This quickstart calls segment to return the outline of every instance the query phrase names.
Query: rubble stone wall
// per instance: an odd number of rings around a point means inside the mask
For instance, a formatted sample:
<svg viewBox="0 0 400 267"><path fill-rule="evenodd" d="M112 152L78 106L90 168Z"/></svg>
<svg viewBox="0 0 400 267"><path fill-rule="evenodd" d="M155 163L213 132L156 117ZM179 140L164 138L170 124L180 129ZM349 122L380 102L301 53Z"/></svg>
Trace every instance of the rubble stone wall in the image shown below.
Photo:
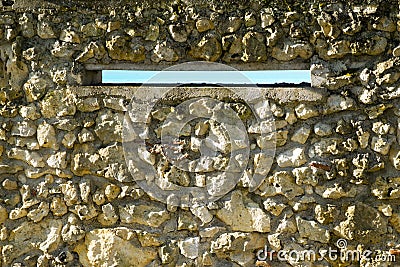
<svg viewBox="0 0 400 267"><path fill-rule="evenodd" d="M400 101L400 26L399 3L393 0L317 1L278 0L222 1L210 0L158 1L2 0L0 7L0 266L319 266L396 266L375 256L392 254L400 259ZM141 160L153 163L161 175L181 186L193 185L204 186L203 171L222 163L215 159L212 166L204 164L195 177L164 163L156 142L163 122L179 103L199 94L210 95L237 111L249 135L250 161L247 173L230 192L217 201L202 206L178 207L158 201L137 185L124 159L122 136L124 116L134 92L147 89L142 87L101 85L99 70L110 68L159 69L176 64L190 61L207 61L223 63L240 69L311 68L312 86L276 87L262 88L275 121L273 132L261 139L247 104L218 88L187 88L158 104L152 113L152 133ZM343 241L349 251L373 251L373 256L355 261L335 259L327 256L315 259L279 261L275 253L267 254L275 259L272 263L257 261L257 254L261 249L296 251L344 248ZM223 136L220 125L207 121L194 121L187 130L187 134ZM270 140L275 140L276 152L273 160L258 152ZM251 178L258 166L265 180L256 190L250 190ZM198 108L214 112L206 103L198 102ZM195 153L194 139L190 139L188 147ZM233 144L225 143L221 150Z"/></svg>

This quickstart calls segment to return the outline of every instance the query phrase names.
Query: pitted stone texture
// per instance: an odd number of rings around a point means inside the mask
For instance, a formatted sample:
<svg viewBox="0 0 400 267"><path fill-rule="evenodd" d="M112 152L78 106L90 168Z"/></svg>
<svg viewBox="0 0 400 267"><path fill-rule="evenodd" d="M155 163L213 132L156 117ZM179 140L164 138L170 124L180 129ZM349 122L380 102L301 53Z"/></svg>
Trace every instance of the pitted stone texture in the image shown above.
<svg viewBox="0 0 400 267"><path fill-rule="evenodd" d="M124 206L121 206L119 210L120 218L123 223L136 223L153 227L158 227L170 218L170 216L166 210L162 208L156 206L142 205L138 205L128 204Z"/></svg>
<svg viewBox="0 0 400 267"><path fill-rule="evenodd" d="M99 138L105 143L109 143L117 141L118 142L122 142L122 132L123 122L124 118L122 113L115 113L111 111L100 111L96 119L96 127L94 131Z"/></svg>
<svg viewBox="0 0 400 267"><path fill-rule="evenodd" d="M41 147L53 148L54 150L58 150L59 148L57 141L56 134L55 130L53 126L44 121L43 123L38 126L37 133L37 138L38 142Z"/></svg>
<svg viewBox="0 0 400 267"><path fill-rule="evenodd" d="M316 241L323 243L328 243L330 239L330 235L328 230L325 229L318 225L315 221L311 221L305 220L300 217L296 217L297 226L298 230L301 237L305 237L311 240Z"/></svg>
<svg viewBox="0 0 400 267"><path fill-rule="evenodd" d="M292 199L297 196L304 194L304 190L299 186L295 184L294 178L290 173L285 171L276 172L271 176L266 178L263 182L258 189L259 190L258 194L264 197L270 197L278 195L282 195L288 198L288 199Z"/></svg>
<svg viewBox="0 0 400 267"><path fill-rule="evenodd" d="M137 44L133 42L128 42L127 37L116 34L110 37L106 42L106 47L108 51L109 56L113 59L118 60L124 60L134 62L139 62L145 60L145 48L141 44Z"/></svg>
<svg viewBox="0 0 400 267"><path fill-rule="evenodd" d="M307 162L307 161L306 157L304 153L304 149L300 147L299 147L288 150L277 156L277 162L280 167L298 167L302 165Z"/></svg>
<svg viewBox="0 0 400 267"><path fill-rule="evenodd" d="M86 234L84 242L76 246L74 250L78 253L80 261L83 266L97 266L104 267L115 266L113 267L122 266L133 266L144 267L157 257L157 253L154 248L142 248L133 242L130 232L132 231L127 228L119 227L120 228L96 229L91 231Z"/></svg>
<svg viewBox="0 0 400 267"><path fill-rule="evenodd" d="M356 204L348 207L346 213L347 220L343 221L338 225L334 228L335 233L344 238L351 240L356 240L360 242L364 242L361 240L368 240L369 244L380 243L382 240L383 235L387 232L387 220L375 209L366 204L357 202Z"/></svg>
<svg viewBox="0 0 400 267"><path fill-rule="evenodd" d="M251 232L255 231L260 232L270 232L270 217L266 214L263 211L258 205L249 199L245 199L240 191L234 191L231 195L231 199L225 202L223 208L217 212L216 216L231 227L235 231Z"/></svg>
<svg viewBox="0 0 400 267"><path fill-rule="evenodd" d="M222 54L222 50L221 45L217 38L215 37L212 37L208 38L204 38L194 47L189 51L189 55L196 59L200 60L215 61L219 59Z"/></svg>
<svg viewBox="0 0 400 267"><path fill-rule="evenodd" d="M62 223L60 220L48 219L39 223L31 222L24 222L14 229L10 234L8 245L4 246L2 252L4 264L10 264L16 258L34 249L38 249L45 253L50 253L57 249L61 243L61 231Z"/></svg>
<svg viewBox="0 0 400 267"><path fill-rule="evenodd" d="M46 118L52 118L66 116L75 114L76 110L75 101L76 103L76 97L70 90L66 90L58 89L60 90L55 90L47 93L44 98L41 102L41 111L42 115Z"/></svg>
<svg viewBox="0 0 400 267"><path fill-rule="evenodd" d="M211 242L211 252L216 254L217 258L224 259L229 259L243 266L249 266L254 265L254 251L258 251L259 249L264 248L267 241L265 235L254 233L231 232L221 234Z"/></svg>

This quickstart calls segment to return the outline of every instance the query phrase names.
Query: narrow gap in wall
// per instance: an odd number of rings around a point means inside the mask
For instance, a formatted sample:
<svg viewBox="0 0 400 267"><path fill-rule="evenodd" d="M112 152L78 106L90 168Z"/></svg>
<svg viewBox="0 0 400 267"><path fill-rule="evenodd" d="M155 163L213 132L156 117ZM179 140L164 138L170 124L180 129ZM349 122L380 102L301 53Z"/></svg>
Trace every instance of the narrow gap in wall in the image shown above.
<svg viewBox="0 0 400 267"><path fill-rule="evenodd" d="M102 70L102 83L105 84L186 84L222 84L243 85L247 84L268 85L302 85L309 86L311 82L311 75L310 70L273 70L251 71L172 71L165 71L161 72L157 71L129 70Z"/></svg>

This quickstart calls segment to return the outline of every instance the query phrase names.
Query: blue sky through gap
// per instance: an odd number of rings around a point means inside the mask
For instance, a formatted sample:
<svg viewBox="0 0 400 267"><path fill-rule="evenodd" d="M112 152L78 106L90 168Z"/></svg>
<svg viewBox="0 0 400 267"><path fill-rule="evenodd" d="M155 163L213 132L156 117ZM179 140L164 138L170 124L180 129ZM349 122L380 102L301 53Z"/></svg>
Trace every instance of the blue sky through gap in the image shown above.
<svg viewBox="0 0 400 267"><path fill-rule="evenodd" d="M103 83L180 83L208 83L231 84L249 83L262 84L288 83L299 84L303 82L310 83L310 70L282 70L260 71L187 71L165 71L161 72L157 71L144 71L122 70L102 70L102 79ZM156 79L150 79L156 75Z"/></svg>

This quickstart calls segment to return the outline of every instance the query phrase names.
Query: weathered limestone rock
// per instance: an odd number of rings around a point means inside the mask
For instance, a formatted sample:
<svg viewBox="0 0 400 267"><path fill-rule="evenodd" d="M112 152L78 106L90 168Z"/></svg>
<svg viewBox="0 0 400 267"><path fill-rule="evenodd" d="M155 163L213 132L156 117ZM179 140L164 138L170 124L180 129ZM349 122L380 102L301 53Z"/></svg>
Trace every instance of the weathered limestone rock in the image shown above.
<svg viewBox="0 0 400 267"><path fill-rule="evenodd" d="M19 148L13 148L8 152L8 156L10 159L14 159L21 160L34 167L44 167L45 165L42 157L39 153L21 149Z"/></svg>
<svg viewBox="0 0 400 267"><path fill-rule="evenodd" d="M363 52L364 52L369 55L378 55L383 53L386 49L388 42L386 38L381 36L376 35L369 39L365 42Z"/></svg>
<svg viewBox="0 0 400 267"><path fill-rule="evenodd" d="M304 190L299 186L295 184L293 176L289 172L283 171L281 172L277 172L273 175L264 180L263 185L262 183L258 189L261 196L270 197L278 195L282 195L288 198L288 199L292 199L297 196L304 194Z"/></svg>
<svg viewBox="0 0 400 267"><path fill-rule="evenodd" d="M391 205L389 204L385 205L385 204L378 206L378 210L384 214L385 216L390 217L393 215L393 209Z"/></svg>
<svg viewBox="0 0 400 267"><path fill-rule="evenodd" d="M33 221L35 223L40 221L48 215L49 211L49 204L45 202L41 202L38 207L30 211L27 215L27 217Z"/></svg>
<svg viewBox="0 0 400 267"><path fill-rule="evenodd" d="M77 138L76 137L74 133L70 132L71 133L66 133L63 138L62 140L62 144L67 148L72 148Z"/></svg>
<svg viewBox="0 0 400 267"><path fill-rule="evenodd" d="M286 151L277 156L277 162L280 167L298 167L302 165L307 162L306 156L305 156L303 148L298 147Z"/></svg>
<svg viewBox="0 0 400 267"><path fill-rule="evenodd" d="M111 179L115 179L119 181L128 181L129 179L127 176L127 170L124 163L124 157L121 145L116 145L116 144L97 150L92 146L86 143L80 145L76 145L72 155L71 170L75 175L82 176L88 174L92 174L105 177Z"/></svg>
<svg viewBox="0 0 400 267"><path fill-rule="evenodd" d="M71 170L75 175L82 176L86 174L91 174L91 173L96 171L99 167L100 161L100 157L96 152L94 148L86 144L84 144L80 146L76 146L76 147L72 155Z"/></svg>
<svg viewBox="0 0 400 267"><path fill-rule="evenodd" d="M54 33L52 25L47 21L39 21L37 25L37 33L40 38L45 39L49 39L56 38L56 34Z"/></svg>
<svg viewBox="0 0 400 267"><path fill-rule="evenodd" d="M240 191L234 191L231 195L231 199L225 202L222 209L217 211L216 216L225 223L231 226L232 230L236 231L251 232L255 231L260 232L270 232L270 217L255 203L248 199L245 199Z"/></svg>
<svg viewBox="0 0 400 267"><path fill-rule="evenodd" d="M201 220L203 224L205 224L211 222L213 218L213 214L204 206L192 206L190 209L193 215L194 215Z"/></svg>
<svg viewBox="0 0 400 267"><path fill-rule="evenodd" d="M390 223L397 232L400 233L400 214L398 213L394 213L396 214L391 215L391 217L389 221Z"/></svg>
<svg viewBox="0 0 400 267"><path fill-rule="evenodd" d="M37 129L37 138L38 142L41 147L53 148L54 150L58 150L59 148L57 141L55 130L53 126L49 124L45 121L42 121L44 122L40 124Z"/></svg>
<svg viewBox="0 0 400 267"><path fill-rule="evenodd" d="M265 28L273 24L275 20L274 15L272 9L268 9L263 9L260 15L261 19L261 27L264 28Z"/></svg>
<svg viewBox="0 0 400 267"><path fill-rule="evenodd" d="M61 238L60 233L62 225L62 221L51 219L47 219L39 223L31 222L25 222L20 225L10 232L8 245L4 246L2 250L3 260L4 264L10 265L14 259L34 249L40 250L46 253L50 253L58 248L61 242Z"/></svg>
<svg viewBox="0 0 400 267"><path fill-rule="evenodd" d="M394 138L390 136L388 137L379 137L373 136L371 142L371 146L373 150L383 155L387 155L389 153L391 144L394 142Z"/></svg>
<svg viewBox="0 0 400 267"><path fill-rule="evenodd" d="M98 216L98 213L96 209L93 205L94 204L85 205L81 205L77 204L79 205L73 205L69 210L69 211L78 216L80 220L84 221L85 220L90 220Z"/></svg>
<svg viewBox="0 0 400 267"><path fill-rule="evenodd" d="M343 97L339 95L331 95L327 100L327 109L325 109L323 113L328 114L345 110L348 110L353 108L355 104L354 100L348 97Z"/></svg>
<svg viewBox="0 0 400 267"><path fill-rule="evenodd" d="M244 19L245 19L245 26L247 27L251 27L256 25L257 24L257 20L256 15L252 12L247 12Z"/></svg>
<svg viewBox="0 0 400 267"><path fill-rule="evenodd" d="M339 40L337 41L333 41L328 43L328 47L325 56L323 52L321 53L320 51L320 55L324 58L331 59L337 59L342 58L349 54L351 54L350 42L347 40Z"/></svg>
<svg viewBox="0 0 400 267"><path fill-rule="evenodd" d="M196 27L197 29L200 33L203 32L214 29L214 24L211 20L207 19L203 18L205 19L200 19L196 21Z"/></svg>
<svg viewBox="0 0 400 267"><path fill-rule="evenodd" d="M195 220L193 216L188 212L181 212L179 215L178 219L177 228L178 230L182 230L197 231L198 229L198 225L197 220Z"/></svg>
<svg viewBox="0 0 400 267"><path fill-rule="evenodd" d="M75 95L68 89L58 89L47 93L43 100L41 102L41 111L42 115L46 118L52 118L66 116L70 115L74 115L76 111L75 103L76 99Z"/></svg>
<svg viewBox="0 0 400 267"><path fill-rule="evenodd" d="M295 131L295 132L291 138L291 141L298 142L296 143L304 144L306 143L309 136L311 132L311 128L308 126L304 126Z"/></svg>
<svg viewBox="0 0 400 267"><path fill-rule="evenodd" d="M237 31L238 31L242 24L242 19L238 17L228 17L228 18L220 23L220 29L222 32L227 34L236 32Z"/></svg>
<svg viewBox="0 0 400 267"><path fill-rule="evenodd" d="M150 25L147 32L145 36L145 40L148 41L153 41L153 42L157 40L159 36L159 27L156 23L155 25Z"/></svg>
<svg viewBox="0 0 400 267"><path fill-rule="evenodd" d="M99 100L95 97L90 97L83 99L79 99L76 105L79 111L86 112L92 112L100 109L100 104Z"/></svg>
<svg viewBox="0 0 400 267"><path fill-rule="evenodd" d="M105 267L130 266L144 267L157 257L157 253L154 248L143 248L138 246L126 237L125 233L129 233L130 229L122 227L117 228L101 229L92 230L86 234L84 243L76 246L74 250L78 253L81 264L86 267L93 266Z"/></svg>
<svg viewBox="0 0 400 267"><path fill-rule="evenodd" d="M223 59L225 62L238 61L241 59L242 50L243 50L242 38L241 38L236 35L229 35L222 38L222 48L225 52L226 51L224 56Z"/></svg>
<svg viewBox="0 0 400 267"><path fill-rule="evenodd" d="M331 16L327 13L326 12L322 12L320 16L317 19L317 21L320 26L323 33L326 37L329 37L335 39L340 33L338 29L333 25L332 24L333 20Z"/></svg>
<svg viewBox="0 0 400 267"><path fill-rule="evenodd" d="M212 62L218 60L222 54L222 50L221 45L217 38L212 36L207 38L205 37L195 46L189 51L189 55L194 58L197 59L210 61Z"/></svg>
<svg viewBox="0 0 400 267"><path fill-rule="evenodd" d="M104 30L97 26L96 23L92 22L90 23L89 23L82 25L80 29L84 37L94 37L101 36L103 33L104 35Z"/></svg>
<svg viewBox="0 0 400 267"><path fill-rule="evenodd" d="M171 35L171 36L176 42L180 42L181 43L186 42L189 34L185 25L170 25L168 28L169 32Z"/></svg>
<svg viewBox="0 0 400 267"><path fill-rule="evenodd" d="M267 200L263 202L264 208L275 216L279 216L286 207L287 205L280 203L282 204L278 204L276 201L269 199L267 199Z"/></svg>
<svg viewBox="0 0 400 267"><path fill-rule="evenodd" d="M60 58L64 58L68 59L71 58L74 53L74 50L73 50L76 46L76 44L65 42L55 41L53 45L53 49L51 50L51 54L55 57Z"/></svg>
<svg viewBox="0 0 400 267"><path fill-rule="evenodd" d="M122 132L123 122L124 118L122 113L115 113L111 111L100 111L96 119L96 126L94 130L96 134L103 143L109 143L117 141L118 142L122 142Z"/></svg>
<svg viewBox="0 0 400 267"><path fill-rule="evenodd" d="M107 201L112 201L117 198L121 191L120 187L114 184L108 184L105 189L104 192L105 197L109 200Z"/></svg>
<svg viewBox="0 0 400 267"><path fill-rule="evenodd" d="M35 135L37 127L36 126L32 121L28 120L24 121L15 123L13 126L11 130L11 135L15 136L28 137Z"/></svg>
<svg viewBox="0 0 400 267"><path fill-rule="evenodd" d="M276 59L278 60L285 61L289 61L299 57L306 59L310 58L313 54L313 49L310 44L306 43L296 43L288 42L288 41L284 43L282 48L277 46L273 47L271 56Z"/></svg>
<svg viewBox="0 0 400 267"><path fill-rule="evenodd" d="M4 181L3 179L2 185L4 189L9 190L14 190L18 189L18 185L17 182L9 179L5 179ZM1 206L0 209L1 211Z"/></svg>
<svg viewBox="0 0 400 267"><path fill-rule="evenodd" d="M155 47L151 56L151 60L156 63L158 63L161 61L174 62L178 60L180 58L179 57L173 48L168 47L165 42L161 43L158 43Z"/></svg>
<svg viewBox="0 0 400 267"><path fill-rule="evenodd" d="M299 215L296 219L297 226L300 236L303 237L307 238L311 240L323 243L328 243L330 239L330 235L328 230L325 229L318 225L319 224L314 221L303 220Z"/></svg>
<svg viewBox="0 0 400 267"><path fill-rule="evenodd" d="M343 221L338 225L334 228L334 232L338 235L344 238L351 240L355 240L361 242L364 240L368 240L369 245L370 244L380 243L384 235L387 231L387 222L378 211L368 205L359 202L354 205L348 207L346 213L347 220Z"/></svg>
<svg viewBox="0 0 400 267"><path fill-rule="evenodd" d="M196 237L192 238L188 238L184 240L178 242L178 245L180 249L181 254L186 257L191 259L195 259L199 256L200 244L200 239L199 237Z"/></svg>
<svg viewBox="0 0 400 267"><path fill-rule="evenodd" d="M318 222L326 225L334 221L335 218L339 215L339 211L336 206L327 204L329 205L326 206L322 205L316 205L314 212L315 212L315 217Z"/></svg>
<svg viewBox="0 0 400 267"><path fill-rule="evenodd" d="M118 60L124 60L134 62L139 62L145 60L145 48L141 44L133 42L129 43L125 36L117 35L119 34L115 34L111 36L111 39L106 40L106 47L108 51L109 56L113 59Z"/></svg>
<svg viewBox="0 0 400 267"><path fill-rule="evenodd" d="M65 203L62 198L56 197L52 199L50 206L50 210L52 211L53 215L58 216L62 216L68 212L68 209Z"/></svg>
<svg viewBox="0 0 400 267"><path fill-rule="evenodd" d="M319 115L318 110L313 106L303 104L299 104L295 109L296 114L298 118L305 120Z"/></svg>
<svg viewBox="0 0 400 267"><path fill-rule="evenodd" d="M314 157L318 156L327 155L325 154L337 155L340 153L339 149L339 145L341 142L341 140L337 138L325 138L327 139L322 139L322 140L313 144L309 150L308 154L310 158L314 158Z"/></svg>
<svg viewBox="0 0 400 267"><path fill-rule="evenodd" d="M167 263L174 264L177 260L178 255L179 257L179 252L178 243L176 240L169 240L166 244L161 247L159 251L159 256L163 264L169 264Z"/></svg>
<svg viewBox="0 0 400 267"><path fill-rule="evenodd" d="M211 253L215 253L218 258L223 259L229 259L239 264L239 266L249 266L254 265L254 251L258 251L259 249L264 248L267 243L267 240L264 235L253 233L232 232L230 233L224 233L218 236L215 240L211 242Z"/></svg>
<svg viewBox="0 0 400 267"><path fill-rule="evenodd" d="M374 183L371 188L371 193L379 199L395 199L400 198L400 177L385 178L381 177L377 177L375 182Z"/></svg>
<svg viewBox="0 0 400 267"><path fill-rule="evenodd" d="M158 247L162 245L163 243L161 236L159 233L152 233L145 231L135 230L138 239L142 247Z"/></svg>
<svg viewBox="0 0 400 267"><path fill-rule="evenodd" d="M30 102L36 101L42 97L47 91L48 88L52 86L51 81L50 81L37 75L34 75L25 83L23 87L27 101Z"/></svg>
<svg viewBox="0 0 400 267"><path fill-rule="evenodd" d="M65 30L61 31L59 39L64 42L71 43L77 43L77 44L81 42L80 39L79 35L75 32L70 30Z"/></svg>
<svg viewBox="0 0 400 267"><path fill-rule="evenodd" d="M115 30L117 30L121 28L121 22L119 21L109 21L107 24L107 32L111 32ZM98 24L96 25L100 28L104 28L102 27Z"/></svg>
<svg viewBox="0 0 400 267"><path fill-rule="evenodd" d="M262 34L254 32L249 32L244 35L244 36L242 40L243 46L243 54L241 58L243 62L254 62L265 61L267 57L267 52L266 47L264 43L264 37Z"/></svg>
<svg viewBox="0 0 400 267"><path fill-rule="evenodd" d="M117 222L118 218L118 217L113 206L109 203L107 204L102 206L102 211L104 212L100 214L97 219L102 225L107 226L113 225Z"/></svg>
<svg viewBox="0 0 400 267"><path fill-rule="evenodd" d="M299 167L301 168L296 168L292 170L292 172L296 179L296 184L300 185L305 184L316 186L318 183L320 178L325 178L321 170L315 168L307 167Z"/></svg>
<svg viewBox="0 0 400 267"><path fill-rule="evenodd" d="M392 53L394 57L400 57L400 46L398 46L394 48Z"/></svg>
<svg viewBox="0 0 400 267"><path fill-rule="evenodd" d="M93 58L99 60L101 60L106 54L106 50L102 44L97 42L91 42L85 47L83 51L76 59L77 61L81 62L85 62Z"/></svg>
<svg viewBox="0 0 400 267"><path fill-rule="evenodd" d="M11 210L9 214L9 219L13 220L17 220L26 216L27 214L27 210L23 208L16 208L12 210ZM14 201L16 202L18 201ZM14 203L16 204L18 203Z"/></svg>
<svg viewBox="0 0 400 267"><path fill-rule="evenodd" d="M389 18L385 16L381 17L376 21L376 22L372 24L372 28L373 28L379 31L393 32L396 31L396 26L394 22Z"/></svg>
<svg viewBox="0 0 400 267"><path fill-rule="evenodd" d="M95 140L95 136L94 135L91 131L84 128L78 135L78 139L79 143L83 143L90 142Z"/></svg>
<svg viewBox="0 0 400 267"><path fill-rule="evenodd" d="M393 166L398 170L400 170L400 150L397 146L393 146L391 150L390 151L389 158Z"/></svg>
<svg viewBox="0 0 400 267"><path fill-rule="evenodd" d="M82 228L81 226L77 225L78 221L77 217L72 214L68 216L68 221L63 227L61 231L61 234L63 241L68 243L69 244L74 244L78 241L83 239L85 236L85 232Z"/></svg>
<svg viewBox="0 0 400 267"><path fill-rule="evenodd" d="M0 206L0 223L2 224L6 221L8 217L8 213L6 208L2 206Z"/></svg>
<svg viewBox="0 0 400 267"><path fill-rule="evenodd" d="M267 155L263 153L257 153L254 157L254 172L257 174L263 175L267 175L269 173L271 165L273 164L273 160L272 157Z"/></svg>
<svg viewBox="0 0 400 267"><path fill-rule="evenodd" d="M34 103L28 104L30 105L20 107L19 112L19 113L22 117L26 119L35 120L39 118L40 118L40 116L39 112L38 112L35 104Z"/></svg>
<svg viewBox="0 0 400 267"><path fill-rule="evenodd" d="M164 209L156 206L128 204L123 206L119 207L120 218L121 222L126 223L136 223L153 227L158 227L169 219L170 217L169 213Z"/></svg>
<svg viewBox="0 0 400 267"><path fill-rule="evenodd" d="M327 124L322 122L318 122L318 123L314 125L314 133L319 136L328 136L332 134L332 126L329 124Z"/></svg>
<svg viewBox="0 0 400 267"><path fill-rule="evenodd" d="M396 251L400 233L400 18L396 1L120 1L115 6L82 0L77 8L68 1L0 0L0 266L256 266L270 263L256 262L255 254L266 246L276 250L316 250L334 246L338 238L349 239L349 249ZM261 86L259 93L240 86L231 91L229 88L175 88L157 101L149 119L148 132L135 133L147 145L139 149L139 155L126 164L122 144L122 121L127 110L136 119L144 119L145 109L134 111L127 103L135 95L135 101L151 105L156 103L146 101L154 95L149 88L100 84L100 70L115 68L153 70L193 60L225 62L241 70L303 68L311 62L312 85ZM146 194L133 179L145 179L149 184L161 180L159 187L166 190L181 186L204 188L222 199L179 208L185 199L174 191L162 205ZM218 105L211 101L195 100L186 112L190 115L206 116L189 121L173 143L177 154L189 160L188 171L168 162L165 149L168 145L159 143L162 129L173 136L184 116L177 115L170 123L162 124L171 113L180 114L180 104L191 98L209 96L225 103ZM360 262L331 261L326 258L318 262L289 259L281 265L390 265L391 264L363 259ZM157 180L134 164L137 162L154 166L162 179ZM245 169L238 183L225 170L233 154L232 172L239 173L241 167ZM221 111L222 105L231 107L238 117ZM247 158L233 153L244 147L250 154ZM253 178L260 177L258 189ZM229 127L217 119L227 119ZM246 129L239 129L240 119Z"/></svg>
<svg viewBox="0 0 400 267"><path fill-rule="evenodd" d="M346 192L343 188L343 187L336 183L331 186L327 185L323 186L317 186L315 190L316 193L320 195L324 198L334 199L338 199L344 197L355 197L357 193L357 188L353 187L348 191Z"/></svg>
<svg viewBox="0 0 400 267"><path fill-rule="evenodd" d="M82 124L75 119L71 118L63 118L61 119L57 119L54 124L55 128L59 129L60 130L71 132L72 131L78 127Z"/></svg>
<svg viewBox="0 0 400 267"><path fill-rule="evenodd" d="M67 206L72 206L70 205L78 204L79 200L79 196L77 187L70 181L60 185L61 191L62 192L64 196L64 200Z"/></svg>

